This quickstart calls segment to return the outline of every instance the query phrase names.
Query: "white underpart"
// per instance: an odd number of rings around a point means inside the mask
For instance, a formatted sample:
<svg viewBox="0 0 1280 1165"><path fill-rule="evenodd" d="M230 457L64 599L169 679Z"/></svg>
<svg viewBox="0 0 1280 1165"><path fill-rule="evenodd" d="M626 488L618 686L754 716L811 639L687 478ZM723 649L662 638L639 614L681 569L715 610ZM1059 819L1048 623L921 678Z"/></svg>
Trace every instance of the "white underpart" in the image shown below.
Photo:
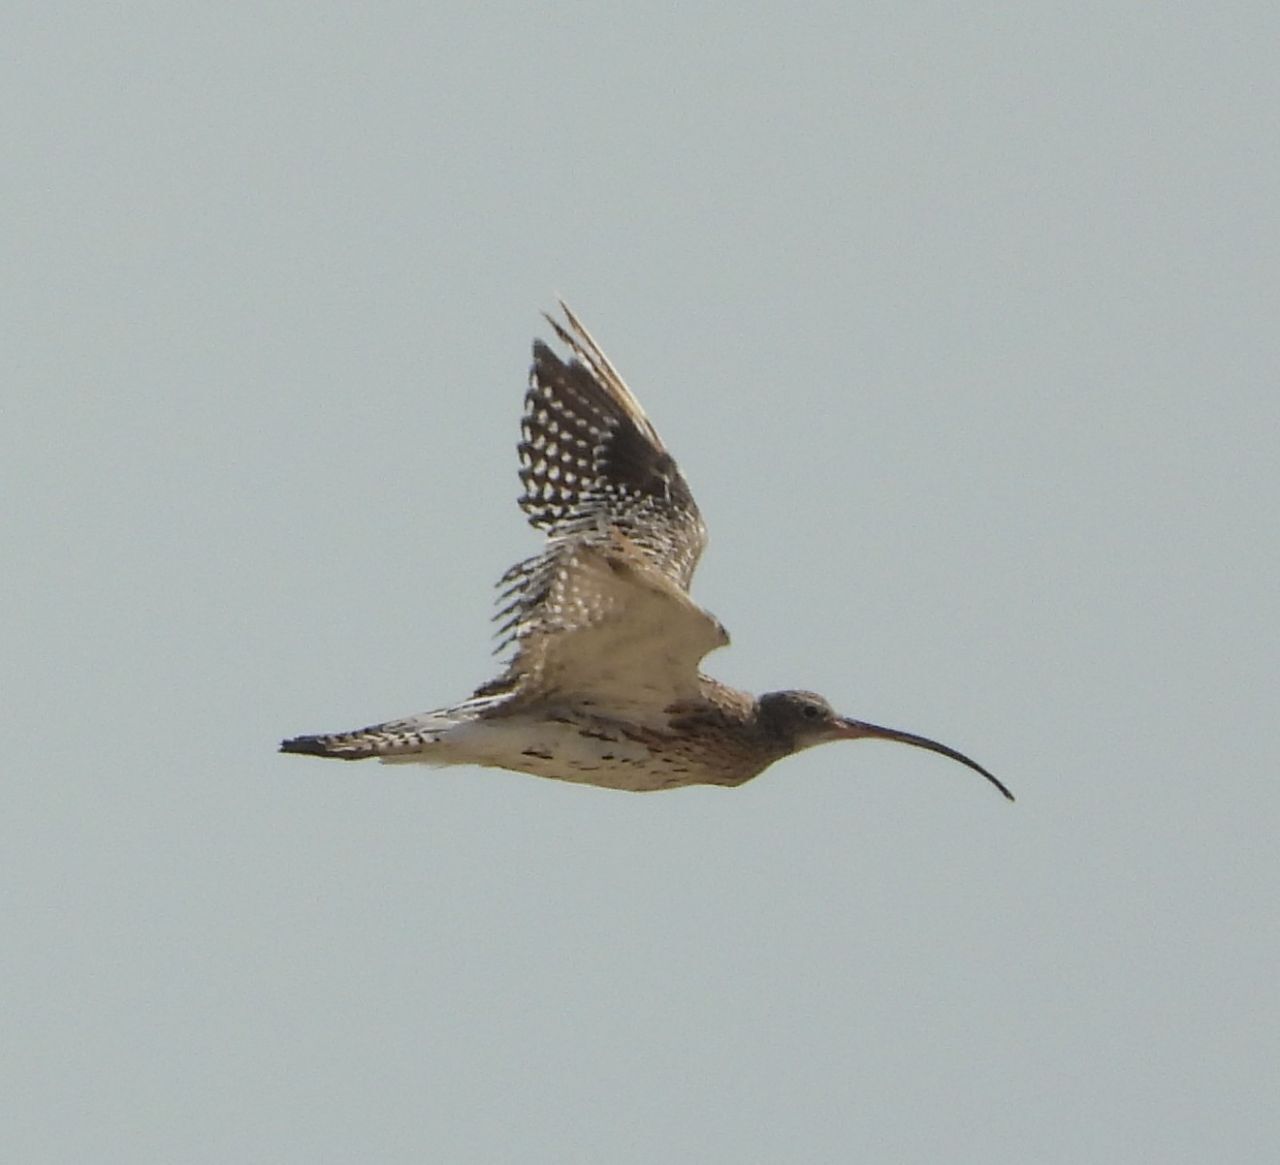
<svg viewBox="0 0 1280 1165"><path fill-rule="evenodd" d="M442 732L436 742L425 745L420 753L380 758L387 764L468 765L498 767L572 782L632 790L660 789L669 786L671 774L651 772L652 756L644 745L623 735L621 730L604 721L592 726L597 735L584 736L578 725L517 715L510 717L456 724Z"/></svg>

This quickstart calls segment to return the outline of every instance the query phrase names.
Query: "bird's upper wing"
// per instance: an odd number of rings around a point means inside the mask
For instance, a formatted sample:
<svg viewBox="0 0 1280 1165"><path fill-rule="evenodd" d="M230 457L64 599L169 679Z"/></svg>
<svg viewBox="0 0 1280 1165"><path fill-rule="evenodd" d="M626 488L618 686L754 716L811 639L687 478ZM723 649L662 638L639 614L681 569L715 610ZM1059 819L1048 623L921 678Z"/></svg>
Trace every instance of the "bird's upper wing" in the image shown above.
<svg viewBox="0 0 1280 1165"><path fill-rule="evenodd" d="M638 690L668 702L696 694L698 661L711 649L728 641L722 627L688 598L687 589L706 540L705 527L688 485L634 396L577 317L562 303L567 325L546 317L573 357L564 362L546 344L536 341L519 447L523 493L520 502L532 525L546 532L544 552L512 567L502 579L501 634L517 648L509 668L497 685L587 697L612 706Z"/></svg>

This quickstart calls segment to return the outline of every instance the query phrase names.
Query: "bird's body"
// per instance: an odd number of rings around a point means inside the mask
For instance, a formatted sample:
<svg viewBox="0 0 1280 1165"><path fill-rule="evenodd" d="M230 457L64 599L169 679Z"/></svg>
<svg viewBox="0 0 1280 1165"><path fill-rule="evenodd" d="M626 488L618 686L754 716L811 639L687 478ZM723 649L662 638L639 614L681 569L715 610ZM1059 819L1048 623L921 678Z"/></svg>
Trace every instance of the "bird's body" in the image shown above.
<svg viewBox="0 0 1280 1165"><path fill-rule="evenodd" d="M548 346L536 341L520 444L523 510L547 538L543 553L515 565L502 579L502 631L516 649L504 673L458 705L349 732L292 738L280 746L286 752L350 759L378 758L384 762L490 766L616 789L651 791L693 784L739 785L790 753L828 740L873 737L898 740L947 755L978 771L1012 799L1007 789L981 766L946 746L918 736L836 716L826 701L810 692L786 691L754 697L701 674L700 660L729 639L719 622L690 599L687 591L706 539L705 527L687 483L634 397L579 320L563 304L567 325L547 318L574 358L563 362Z"/></svg>
<svg viewBox="0 0 1280 1165"><path fill-rule="evenodd" d="M579 783L632 791L652 791L694 784L739 785L791 751L784 739L765 732L755 719L750 696L705 678L706 696L647 720L628 719L618 707L596 712L586 701L572 699L540 701L531 706L509 695L476 697L452 708L334 736L300 739L307 742L289 750L329 756L377 756L386 763L473 764L491 766Z"/></svg>

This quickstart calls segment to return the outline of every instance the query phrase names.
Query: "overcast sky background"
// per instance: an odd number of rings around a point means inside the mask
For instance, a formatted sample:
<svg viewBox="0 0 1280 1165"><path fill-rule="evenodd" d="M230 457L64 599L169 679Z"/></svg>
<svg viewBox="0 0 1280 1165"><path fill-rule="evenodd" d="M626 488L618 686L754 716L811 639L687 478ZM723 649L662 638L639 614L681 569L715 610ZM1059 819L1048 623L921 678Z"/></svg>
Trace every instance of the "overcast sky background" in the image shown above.
<svg viewBox="0 0 1280 1165"><path fill-rule="evenodd" d="M1280 331L1276 6L831 4L794 6L7 5L0 30L6 169L3 233L4 811L0 1158L17 1162L799 1161L1033 1162L1273 1161L1279 1138L1276 837L1280 819ZM713 536L693 593L735 636L708 670L747 688L812 687L846 713L938 737L988 764L1020 797L1010 806L975 774L926 752L871 742L812 750L743 787L631 796L496 771L339 765L274 753L281 736L350 727L451 702L489 676L490 583L538 543L517 512L514 446L531 339L558 293L578 310L638 393L696 491Z"/></svg>

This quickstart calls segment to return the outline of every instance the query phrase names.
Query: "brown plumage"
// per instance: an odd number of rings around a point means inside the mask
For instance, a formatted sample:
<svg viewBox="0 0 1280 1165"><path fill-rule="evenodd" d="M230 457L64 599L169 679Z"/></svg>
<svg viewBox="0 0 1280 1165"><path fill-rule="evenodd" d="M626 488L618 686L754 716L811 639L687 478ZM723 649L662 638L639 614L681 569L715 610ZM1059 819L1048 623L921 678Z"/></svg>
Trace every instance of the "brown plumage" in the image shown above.
<svg viewBox="0 0 1280 1165"><path fill-rule="evenodd" d="M283 752L351 759L493 766L605 787L644 791L694 784L739 785L790 753L828 741L868 737L893 740L938 752L979 772L1011 800L1007 787L965 755L927 738L838 716L821 696L784 690L756 698L705 676L699 670L703 656L730 641L719 621L694 603L687 592L706 541L706 529L687 482L629 389L576 316L562 303L565 321L546 318L571 355L567 362L536 340L519 446L522 510L547 539L542 552L513 566L501 579L500 636L514 650L505 671L459 705L343 733L297 737L281 743Z"/></svg>

